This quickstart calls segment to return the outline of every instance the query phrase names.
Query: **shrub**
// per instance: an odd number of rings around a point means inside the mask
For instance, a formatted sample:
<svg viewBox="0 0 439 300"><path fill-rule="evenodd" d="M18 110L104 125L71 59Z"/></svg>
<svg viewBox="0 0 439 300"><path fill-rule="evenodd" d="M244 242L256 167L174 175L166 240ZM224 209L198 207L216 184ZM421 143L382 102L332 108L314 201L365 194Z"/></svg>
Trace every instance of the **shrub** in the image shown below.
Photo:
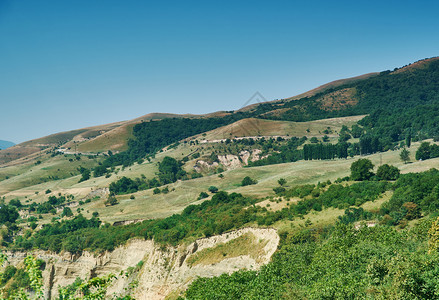
<svg viewBox="0 0 439 300"><path fill-rule="evenodd" d="M394 166L386 164L385 164L381 166L380 166L377 171L377 177L382 180L395 180L399 178L400 172L398 168Z"/></svg>
<svg viewBox="0 0 439 300"><path fill-rule="evenodd" d="M254 180L248 176L247 176L245 177L244 177L241 183L242 187L243 186L253 185L257 183L257 182L258 181Z"/></svg>
<svg viewBox="0 0 439 300"><path fill-rule="evenodd" d="M199 196L198 195L198 200L200 200L208 197L208 194L205 192L201 192Z"/></svg>
<svg viewBox="0 0 439 300"><path fill-rule="evenodd" d="M209 192L213 193L217 193L218 192L218 188L214 186L210 186L208 189Z"/></svg>

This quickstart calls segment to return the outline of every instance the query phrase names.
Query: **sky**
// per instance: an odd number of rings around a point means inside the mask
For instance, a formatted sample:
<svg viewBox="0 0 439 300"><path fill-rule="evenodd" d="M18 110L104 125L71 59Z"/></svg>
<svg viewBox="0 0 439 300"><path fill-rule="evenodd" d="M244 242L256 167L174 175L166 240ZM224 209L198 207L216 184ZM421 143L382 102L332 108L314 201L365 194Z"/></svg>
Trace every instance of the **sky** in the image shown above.
<svg viewBox="0 0 439 300"><path fill-rule="evenodd" d="M291 97L331 81L377 71L393 69L421 59L439 55L439 19L437 15L439 5L438 1L275 1L228 1L187 1L80 0L70 1L0 0L0 139L17 143L58 132L135 118L151 112L192 113L199 114L222 110L240 109L256 91L269 100Z"/></svg>

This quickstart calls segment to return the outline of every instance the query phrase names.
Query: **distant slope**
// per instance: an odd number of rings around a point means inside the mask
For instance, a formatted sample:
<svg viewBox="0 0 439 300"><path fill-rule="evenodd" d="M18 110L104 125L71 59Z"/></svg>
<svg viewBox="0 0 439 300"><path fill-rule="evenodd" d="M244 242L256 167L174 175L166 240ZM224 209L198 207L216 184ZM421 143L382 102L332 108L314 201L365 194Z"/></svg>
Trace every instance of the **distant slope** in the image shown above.
<svg viewBox="0 0 439 300"><path fill-rule="evenodd" d="M164 113L151 113L131 120L112 123L63 132L58 133L25 142L14 146L4 150L0 150L0 165L22 158L49 148L58 147L74 149L80 152L102 152L110 150L115 151L121 151L126 150L128 140L131 136L131 130L134 125L144 121L157 120L168 118L183 118L202 117L197 115L185 114L181 115Z"/></svg>
<svg viewBox="0 0 439 300"><path fill-rule="evenodd" d="M202 115L185 114L185 115L154 113L145 115L136 119L58 133L49 136L23 143L7 149L0 151L0 165L5 163L48 148L61 147L83 152L123 151L127 149L127 142L132 136L132 127L142 122L172 118L228 118L230 124L241 119L262 119L295 122L306 122L316 120L353 116L370 115L376 112L380 114L380 121L375 117L362 125L371 128L385 124L388 117L398 111L407 115L399 119L409 122L402 127L397 124L397 118L392 118L392 130L384 130L384 135L388 135L384 141L387 147L392 147L391 143L402 140L407 133L407 128L412 128L412 134L418 134L422 137L433 137L434 132L439 132L439 125L436 129L436 116L430 115L439 105L438 97L439 93L435 82L439 82L439 57L422 60L393 71L386 71L379 73L371 73L360 76L334 81L307 92L294 97L250 105L240 110L228 112L221 111ZM420 109L419 104L423 105Z"/></svg>
<svg viewBox="0 0 439 300"><path fill-rule="evenodd" d="M9 141L1 140L0 141L0 150L2 149L6 149L15 145L15 143Z"/></svg>
<svg viewBox="0 0 439 300"><path fill-rule="evenodd" d="M239 137L252 137L263 136L267 137L274 136L293 136L300 137L305 136L310 137L315 136L320 137L324 135L323 131L329 127L334 134L328 134L328 136L339 136L335 133L340 131L343 125L349 126L349 127L356 123L364 117L364 115L358 116L327 119L305 122L298 122L282 121L259 119L253 118L243 119L233 123L204 133L191 138L189 139L194 139L194 138L211 141Z"/></svg>

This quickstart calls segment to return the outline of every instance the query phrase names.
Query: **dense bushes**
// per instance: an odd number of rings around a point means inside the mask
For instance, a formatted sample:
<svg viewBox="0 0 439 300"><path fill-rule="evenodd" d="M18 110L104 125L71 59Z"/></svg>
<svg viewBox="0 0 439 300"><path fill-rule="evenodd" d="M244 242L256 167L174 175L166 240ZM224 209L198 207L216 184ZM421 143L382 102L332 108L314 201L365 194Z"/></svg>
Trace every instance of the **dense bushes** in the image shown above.
<svg viewBox="0 0 439 300"><path fill-rule="evenodd" d="M427 159L439 157L439 146L435 144L431 144L427 142L423 142L418 149L415 155L416 160L425 160Z"/></svg>
<svg viewBox="0 0 439 300"><path fill-rule="evenodd" d="M171 118L153 121L143 122L134 126L132 133L134 137L128 141L128 150L108 157L102 164L105 168L118 165L128 166L148 155L153 154L166 146L170 145L188 137L226 125L250 115L247 113L240 112L220 118Z"/></svg>
<svg viewBox="0 0 439 300"><path fill-rule="evenodd" d="M115 194L121 194L134 193L140 190L144 190L152 188L156 188L163 185L174 182L180 179L185 179L187 176L186 172L182 169L182 163L170 157L165 157L159 164L159 173L158 178L154 178L150 179L142 178L131 179L126 177L125 176L116 181L111 183L109 187L110 193Z"/></svg>
<svg viewBox="0 0 439 300"><path fill-rule="evenodd" d="M395 180L399 178L400 174L400 172L398 168L394 166L386 164L382 165L378 168L376 176L381 180Z"/></svg>
<svg viewBox="0 0 439 300"><path fill-rule="evenodd" d="M409 207L403 205L406 203L412 203L420 208L420 209L424 214L437 211L439 208L439 171L435 169L432 169L428 171L420 173L416 173L402 174L394 185L394 192L390 200L383 205L380 213L388 218L390 224L398 224L410 211Z"/></svg>
<svg viewBox="0 0 439 300"><path fill-rule="evenodd" d="M439 274L439 255L435 253L428 256L426 244L427 230L432 222L426 222L409 232L399 232L389 227L362 227L357 230L342 224L320 232L306 230L286 236L282 241L278 251L274 255L271 263L262 267L260 271L241 271L212 278L199 278L191 284L185 294L187 299L323 299L389 299L438 299L437 292L439 285L437 278ZM298 238L302 232L305 238Z"/></svg>
<svg viewBox="0 0 439 300"><path fill-rule="evenodd" d="M222 191L215 194L210 201L205 201L198 205L190 205L179 215L174 215L164 219L147 220L141 223L124 226L100 226L100 220L95 217L87 219L80 215L71 220L57 221L45 226L31 237L27 239L23 236L17 237L14 247L28 249L35 248L56 251L69 251L74 253L86 250L111 250L133 237L141 237L147 239L153 239L157 242L175 245L185 238L190 237L200 237L223 233L228 230L242 226L247 223L255 220L255 215L253 209L242 209L256 202L237 193L228 194Z"/></svg>

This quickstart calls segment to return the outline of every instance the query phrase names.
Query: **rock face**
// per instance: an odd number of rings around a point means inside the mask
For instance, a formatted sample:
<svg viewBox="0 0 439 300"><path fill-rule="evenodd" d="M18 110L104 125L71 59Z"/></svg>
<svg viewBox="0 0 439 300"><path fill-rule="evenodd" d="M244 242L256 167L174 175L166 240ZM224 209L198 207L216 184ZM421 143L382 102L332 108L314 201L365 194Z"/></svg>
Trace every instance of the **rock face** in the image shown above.
<svg viewBox="0 0 439 300"><path fill-rule="evenodd" d="M194 169L196 172L209 171L215 169L221 165L229 170L234 169L240 168L243 166L247 166L250 160L252 162L268 157L269 155L261 156L262 151L258 149L254 149L252 150L243 150L239 152L239 155L227 154L217 156L219 163L217 162L210 163L206 161L202 160L197 160L196 165L195 163Z"/></svg>
<svg viewBox="0 0 439 300"><path fill-rule="evenodd" d="M36 251L31 254L45 261L46 265L43 275L46 299L57 299L59 286L65 286L74 282L77 277L84 279L111 274L115 274L117 278L107 292L108 295L123 295L130 290L135 299L163 299L171 293L177 293L187 288L191 281L199 276L204 277L218 276L224 273L229 273L242 269L258 269L264 264L268 263L272 255L276 250L279 242L279 237L275 229L251 228L245 228L216 236L200 239L186 246L182 245L178 247L164 247L156 244L152 241L140 240L130 240L126 245L118 247L114 251L96 255L86 252L81 255L76 256L69 253L57 254L40 251ZM245 234L252 234L258 242L264 246L258 258L242 255L226 258L221 261L210 264L200 264L192 265L188 264L188 259L192 256L207 248L214 248L222 243L227 243ZM9 252L7 253L9 263L15 266L21 265L27 253L23 252Z"/></svg>

